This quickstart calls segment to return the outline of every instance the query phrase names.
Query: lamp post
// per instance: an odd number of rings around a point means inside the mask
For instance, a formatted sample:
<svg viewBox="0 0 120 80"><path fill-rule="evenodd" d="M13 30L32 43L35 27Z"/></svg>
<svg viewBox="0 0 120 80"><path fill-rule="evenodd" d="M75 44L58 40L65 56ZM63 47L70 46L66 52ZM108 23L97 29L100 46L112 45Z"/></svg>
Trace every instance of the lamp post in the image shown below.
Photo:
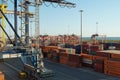
<svg viewBox="0 0 120 80"><path fill-rule="evenodd" d="M80 23L81 30L80 28L81 36L81 55L82 53L82 16L83 10L80 10L81 15L80 13L81 21L81 25Z"/></svg>
<svg viewBox="0 0 120 80"><path fill-rule="evenodd" d="M98 34L98 22L96 22L96 34Z"/></svg>
<svg viewBox="0 0 120 80"><path fill-rule="evenodd" d="M14 24L14 28L17 34L17 0L14 0L14 22L15 20ZM17 46L17 37L15 33L14 36L15 34L14 40L15 38L15 46Z"/></svg>

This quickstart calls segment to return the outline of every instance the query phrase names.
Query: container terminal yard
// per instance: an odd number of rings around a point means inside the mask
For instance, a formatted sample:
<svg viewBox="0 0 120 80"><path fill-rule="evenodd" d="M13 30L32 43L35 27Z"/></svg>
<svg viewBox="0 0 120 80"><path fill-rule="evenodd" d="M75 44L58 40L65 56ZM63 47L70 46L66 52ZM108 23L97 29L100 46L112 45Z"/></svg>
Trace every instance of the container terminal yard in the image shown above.
<svg viewBox="0 0 120 80"><path fill-rule="evenodd" d="M90 40L82 40L82 34L80 38L79 36L74 34L70 35L59 35L55 36L49 35L40 35L39 32L39 10L40 4L41 6L43 2L48 2L56 4L60 4L58 5L60 6L73 8L78 5L74 4L76 3L69 2L65 0L21 0L21 4L18 4L18 0L12 0L14 4L14 10L8 10L9 5L7 0L0 0L0 17L1 21L0 28L1 26L0 33L0 80L120 80L120 43L118 42L107 42L106 37L108 36L104 35L94 34L90 36ZM29 18L35 18L35 32L36 32L34 37L30 37L29 34ZM19 29L21 30L25 30L24 33L25 36L20 37L17 30L18 26L17 16L19 16L21 20L22 21L26 23L22 26L26 29ZM12 39L5 28L6 23L8 23L9 27L12 29L14 34L16 35ZM5 16L9 14L15 15L14 16L14 24L12 24L7 16ZM35 7L35 12L29 12L29 8L28 10L30 4L35 5L32 7ZM18 5L21 7L21 11L17 11Z"/></svg>

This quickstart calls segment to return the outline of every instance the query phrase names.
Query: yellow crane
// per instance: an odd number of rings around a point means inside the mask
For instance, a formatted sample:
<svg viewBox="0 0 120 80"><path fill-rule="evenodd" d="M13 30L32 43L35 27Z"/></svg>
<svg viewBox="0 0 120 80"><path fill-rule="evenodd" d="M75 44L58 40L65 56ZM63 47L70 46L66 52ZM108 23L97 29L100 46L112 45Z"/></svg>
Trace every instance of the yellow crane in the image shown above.
<svg viewBox="0 0 120 80"><path fill-rule="evenodd" d="M2 14L0 14L0 18L1 22L0 23L5 30L5 20ZM0 38L1 36L1 40L4 44L6 41L5 34L1 29L1 34ZM5 13L7 6L6 4L0 3L0 9Z"/></svg>
<svg viewBox="0 0 120 80"><path fill-rule="evenodd" d="M5 9L7 8L7 1L3 0L0 0L0 9L1 9L3 13L8 14L14 14L14 11L13 10L9 10ZM0 42L1 40L4 44L6 41L6 37L4 31L0 29ZM4 30L5 28L5 20L4 16L0 13L0 23L2 26ZM26 12L18 11L17 12L17 16L18 15L21 17L22 14L24 17L25 13ZM33 17L34 14L29 12L28 15L29 17Z"/></svg>

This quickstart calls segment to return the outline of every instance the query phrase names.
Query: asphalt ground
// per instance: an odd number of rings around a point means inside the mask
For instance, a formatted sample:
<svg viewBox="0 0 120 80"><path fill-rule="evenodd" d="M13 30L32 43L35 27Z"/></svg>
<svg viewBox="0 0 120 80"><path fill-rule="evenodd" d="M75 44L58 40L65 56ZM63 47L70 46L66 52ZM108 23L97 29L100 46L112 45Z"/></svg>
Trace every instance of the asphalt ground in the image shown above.
<svg viewBox="0 0 120 80"><path fill-rule="evenodd" d="M47 69L54 70L52 71L56 74L53 76L53 78L47 80L120 80L120 78L106 75L102 73L97 72L96 73L93 69L84 67L80 68L76 68L70 67L66 65L63 65L59 63L55 63L51 61L45 60L44 59L45 65L45 66Z"/></svg>
<svg viewBox="0 0 120 80"><path fill-rule="evenodd" d="M16 71L10 67L3 63L0 63L0 71L2 71L5 75L5 80L20 80L18 76L17 71Z"/></svg>
<svg viewBox="0 0 120 80"><path fill-rule="evenodd" d="M46 59L44 59L44 64L46 69L47 68L48 70L52 70L54 74L54 75L50 77L43 78L40 80L120 80L120 78L107 75L103 74L104 73L95 72L93 69L84 67L80 68L76 68L70 67L66 65L61 65L63 64L53 62ZM18 74L18 73L15 69L10 66L5 63L7 62L2 63L4 62L0 63L0 71L3 71L5 75L5 80L20 80L22 79L19 79ZM13 62L10 58L9 60L9 64L11 65L15 65L13 67L20 69L20 64L19 65L19 67L17 63L14 62L13 64ZM19 59L13 59L16 61L18 60L18 64L19 63L20 63L20 61ZM21 67L23 66L21 63Z"/></svg>

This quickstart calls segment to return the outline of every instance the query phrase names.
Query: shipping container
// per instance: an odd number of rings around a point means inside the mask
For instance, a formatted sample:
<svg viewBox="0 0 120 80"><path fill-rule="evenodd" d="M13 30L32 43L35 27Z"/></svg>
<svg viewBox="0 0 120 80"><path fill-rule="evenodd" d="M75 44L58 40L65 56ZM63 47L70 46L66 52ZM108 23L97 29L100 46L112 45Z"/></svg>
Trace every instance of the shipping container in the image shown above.
<svg viewBox="0 0 120 80"><path fill-rule="evenodd" d="M82 62L82 57L80 55L76 54L69 54L68 61L68 63L67 64L72 67L81 67L82 65L81 66Z"/></svg>
<svg viewBox="0 0 120 80"><path fill-rule="evenodd" d="M104 73L110 75L120 77L120 61L119 60L109 59L110 60L106 60L104 65L105 69L104 67Z"/></svg>
<svg viewBox="0 0 120 80"><path fill-rule="evenodd" d="M63 52L59 54L60 56L60 63L66 65L67 65L69 54L67 53L63 53Z"/></svg>
<svg viewBox="0 0 120 80"><path fill-rule="evenodd" d="M5 80L4 73L0 71L0 80Z"/></svg>
<svg viewBox="0 0 120 80"><path fill-rule="evenodd" d="M93 56L88 54L81 54L82 58L82 65L86 67L93 67Z"/></svg>
<svg viewBox="0 0 120 80"><path fill-rule="evenodd" d="M103 73L104 71L104 62L109 58L98 56L94 56L93 59L93 66L95 71Z"/></svg>

